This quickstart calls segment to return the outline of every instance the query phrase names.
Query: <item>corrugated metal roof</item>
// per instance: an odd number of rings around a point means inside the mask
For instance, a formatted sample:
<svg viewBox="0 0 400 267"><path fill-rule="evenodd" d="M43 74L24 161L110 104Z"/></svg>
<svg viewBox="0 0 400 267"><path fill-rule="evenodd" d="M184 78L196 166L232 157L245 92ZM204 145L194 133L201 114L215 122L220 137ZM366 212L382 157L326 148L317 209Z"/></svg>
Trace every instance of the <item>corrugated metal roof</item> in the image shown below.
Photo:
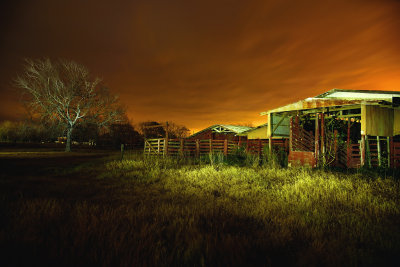
<svg viewBox="0 0 400 267"><path fill-rule="evenodd" d="M387 91L365 90L333 89L329 91L314 97L307 98L303 100L290 104L273 109L266 112L262 112L261 115L265 115L271 112L281 112L297 110L309 109L327 107L360 104L365 102L372 103L381 101L385 101L392 102L392 97L400 97L400 91Z"/></svg>
<svg viewBox="0 0 400 267"><path fill-rule="evenodd" d="M400 92L398 91L389 91L367 90L359 90L337 89L333 89L331 90L326 92L322 94L315 96L314 98L346 99L350 100L350 99L354 100L358 99L363 100L384 100L391 101L392 97L400 97Z"/></svg>

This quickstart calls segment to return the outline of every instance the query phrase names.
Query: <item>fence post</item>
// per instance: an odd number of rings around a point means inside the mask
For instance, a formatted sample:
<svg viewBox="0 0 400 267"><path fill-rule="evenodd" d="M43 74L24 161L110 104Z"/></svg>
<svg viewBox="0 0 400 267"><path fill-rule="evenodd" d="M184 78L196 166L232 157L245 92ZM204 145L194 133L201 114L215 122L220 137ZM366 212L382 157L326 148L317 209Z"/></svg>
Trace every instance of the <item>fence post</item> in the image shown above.
<svg viewBox="0 0 400 267"><path fill-rule="evenodd" d="M165 138L164 141L164 155L168 155L168 150L169 142L168 138Z"/></svg>
<svg viewBox="0 0 400 267"><path fill-rule="evenodd" d="M184 152L184 140L182 137L180 140L180 155L183 156Z"/></svg>
<svg viewBox="0 0 400 267"><path fill-rule="evenodd" d="M335 163L336 168L338 164L338 148L337 139L338 131L336 130L334 130L334 147Z"/></svg>
<svg viewBox="0 0 400 267"><path fill-rule="evenodd" d="M228 141L226 138L224 141L224 155L227 156L228 154Z"/></svg>
<svg viewBox="0 0 400 267"><path fill-rule="evenodd" d="M200 144L199 139L196 139L196 156L199 157L200 155Z"/></svg>
<svg viewBox="0 0 400 267"><path fill-rule="evenodd" d="M121 162L123 160L124 152L124 144L121 144Z"/></svg>

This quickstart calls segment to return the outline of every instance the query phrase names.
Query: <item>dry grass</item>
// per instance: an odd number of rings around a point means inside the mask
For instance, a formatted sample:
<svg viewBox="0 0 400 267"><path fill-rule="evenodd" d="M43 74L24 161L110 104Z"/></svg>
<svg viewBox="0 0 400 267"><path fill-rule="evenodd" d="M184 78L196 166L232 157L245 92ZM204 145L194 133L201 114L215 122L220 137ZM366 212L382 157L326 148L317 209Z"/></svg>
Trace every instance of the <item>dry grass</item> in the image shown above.
<svg viewBox="0 0 400 267"><path fill-rule="evenodd" d="M87 163L78 162L67 171L53 168L45 174L20 177L11 173L2 176L1 183L7 187L1 191L0 224L1 258L11 265L39 263L50 265L104 265L138 266L146 265L167 266L174 265L207 266L222 265L226 266L259 265L391 265L400 252L400 190L399 181L393 178L366 177L361 174L345 174L306 169L287 169L263 167L252 163L253 167L234 167L219 162L213 165L170 158L146 158L134 156L127 160L96 159Z"/></svg>

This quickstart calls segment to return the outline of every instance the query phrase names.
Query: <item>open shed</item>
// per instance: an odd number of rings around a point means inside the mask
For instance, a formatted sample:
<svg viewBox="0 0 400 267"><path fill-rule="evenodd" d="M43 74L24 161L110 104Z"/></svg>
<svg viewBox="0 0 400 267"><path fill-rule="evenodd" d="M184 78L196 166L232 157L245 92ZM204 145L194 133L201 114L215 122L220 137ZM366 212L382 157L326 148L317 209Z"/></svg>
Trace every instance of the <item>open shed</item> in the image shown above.
<svg viewBox="0 0 400 267"><path fill-rule="evenodd" d="M290 165L309 165L314 167L318 165L330 166L351 167L369 166L400 167L400 92L392 91L352 90L334 89L325 93L265 112L260 114L268 116L267 138L271 138L288 133L289 143L289 152L288 159Z"/></svg>
<svg viewBox="0 0 400 267"><path fill-rule="evenodd" d="M254 127L242 126L234 125L216 124L218 125L213 125L193 134L193 135L189 136L188 139L200 139L200 140L204 139L223 140L227 139L228 140L237 141L241 139L246 141L246 137L240 136L240 134L249 130L254 129Z"/></svg>

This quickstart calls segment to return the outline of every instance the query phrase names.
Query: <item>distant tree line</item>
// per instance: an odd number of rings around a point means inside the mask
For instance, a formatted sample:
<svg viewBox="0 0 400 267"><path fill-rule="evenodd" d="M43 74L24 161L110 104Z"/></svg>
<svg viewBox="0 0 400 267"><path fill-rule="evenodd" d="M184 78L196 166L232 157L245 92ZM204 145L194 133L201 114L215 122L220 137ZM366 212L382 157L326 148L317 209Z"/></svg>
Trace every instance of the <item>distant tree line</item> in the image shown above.
<svg viewBox="0 0 400 267"><path fill-rule="evenodd" d="M71 136L72 144L83 144L92 145L101 148L119 148L121 144L125 144L129 148L143 148L144 138L164 138L166 135L166 130L163 123L152 121L141 122L134 125L127 121L114 123L105 128L99 128L97 124L85 124L77 126ZM66 130L58 124L48 123L38 120L27 120L19 122L6 121L0 122L0 142L13 143L46 143L65 142ZM169 138L186 138L189 134L189 130L184 126L169 122L168 129ZM158 127L149 127L150 126L160 126Z"/></svg>

